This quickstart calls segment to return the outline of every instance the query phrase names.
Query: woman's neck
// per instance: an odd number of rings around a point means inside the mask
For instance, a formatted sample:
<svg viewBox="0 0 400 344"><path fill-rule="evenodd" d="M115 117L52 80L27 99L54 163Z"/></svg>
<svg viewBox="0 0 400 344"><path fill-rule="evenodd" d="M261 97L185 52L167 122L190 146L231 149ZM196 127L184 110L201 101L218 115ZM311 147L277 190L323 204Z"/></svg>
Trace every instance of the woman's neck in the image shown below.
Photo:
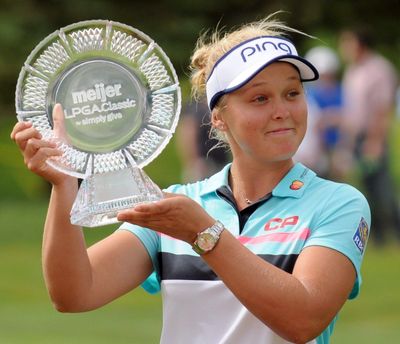
<svg viewBox="0 0 400 344"><path fill-rule="evenodd" d="M236 201L240 209L242 209L252 204L273 190L275 187L294 165L293 161L290 159L283 161L276 162L265 164L259 164L243 163L234 159L231 166L229 183Z"/></svg>

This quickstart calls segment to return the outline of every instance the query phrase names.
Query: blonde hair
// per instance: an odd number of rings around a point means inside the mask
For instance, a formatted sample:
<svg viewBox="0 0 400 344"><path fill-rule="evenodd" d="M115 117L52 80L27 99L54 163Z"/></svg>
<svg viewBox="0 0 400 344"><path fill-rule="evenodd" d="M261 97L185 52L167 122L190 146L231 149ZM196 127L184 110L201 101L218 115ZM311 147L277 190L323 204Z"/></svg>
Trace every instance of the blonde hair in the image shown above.
<svg viewBox="0 0 400 344"><path fill-rule="evenodd" d="M261 20L241 25L238 28L226 33L222 33L221 30L217 29L209 35L207 31L201 35L198 40L192 56L190 65L191 73L192 97L197 100L205 98L206 94L206 82L216 62L228 51L239 44L245 41L256 37L265 36L277 36L284 37L290 32L305 34L300 31L289 27L284 23L276 18L276 15L283 11L278 11ZM219 141L211 150L223 146L227 146L226 137L217 129L211 126L210 137ZM223 96L213 111L217 111L224 106Z"/></svg>
<svg viewBox="0 0 400 344"><path fill-rule="evenodd" d="M282 11L278 11L261 20L245 24L230 32L224 33L217 29L209 36L207 31L199 37L195 49L191 58L191 62L190 66L191 72L192 96L197 99L205 98L206 82L216 62L227 52L234 47L243 42L252 38L263 36L278 36L282 37L287 36L288 32L294 32L304 34L300 31L289 27L281 21L274 17Z"/></svg>

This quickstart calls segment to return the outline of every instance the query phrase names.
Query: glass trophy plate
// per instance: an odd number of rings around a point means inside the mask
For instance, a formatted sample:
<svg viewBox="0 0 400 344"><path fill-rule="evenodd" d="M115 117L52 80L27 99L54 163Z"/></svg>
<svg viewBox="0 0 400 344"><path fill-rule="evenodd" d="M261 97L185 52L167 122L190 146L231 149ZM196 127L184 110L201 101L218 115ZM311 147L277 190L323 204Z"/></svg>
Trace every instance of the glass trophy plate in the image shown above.
<svg viewBox="0 0 400 344"><path fill-rule="evenodd" d="M160 154L171 138L178 121L181 104L181 95L178 79L170 60L158 45L145 34L125 24L104 20L94 20L76 23L60 29L46 37L30 54L20 72L16 92L16 110L18 120L31 122L44 138L56 141L63 153L62 157L49 159L48 163L64 173L83 179L71 212L71 223L91 227L117 222L116 217L119 210L129 208L139 203L154 201L162 198L162 192L141 169ZM65 137L54 137L52 111L56 103L62 104L64 115L63 122L65 130Z"/></svg>

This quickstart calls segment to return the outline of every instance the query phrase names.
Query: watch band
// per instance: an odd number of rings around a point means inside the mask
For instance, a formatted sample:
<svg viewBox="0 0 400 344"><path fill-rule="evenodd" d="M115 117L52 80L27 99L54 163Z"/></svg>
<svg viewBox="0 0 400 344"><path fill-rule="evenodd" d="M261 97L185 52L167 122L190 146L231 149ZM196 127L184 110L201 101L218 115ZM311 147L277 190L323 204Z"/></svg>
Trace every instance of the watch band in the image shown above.
<svg viewBox="0 0 400 344"><path fill-rule="evenodd" d="M220 221L216 221L215 224L201 232L198 233L195 241L192 246L193 250L200 255L210 251L215 247L219 239L221 234L225 227Z"/></svg>

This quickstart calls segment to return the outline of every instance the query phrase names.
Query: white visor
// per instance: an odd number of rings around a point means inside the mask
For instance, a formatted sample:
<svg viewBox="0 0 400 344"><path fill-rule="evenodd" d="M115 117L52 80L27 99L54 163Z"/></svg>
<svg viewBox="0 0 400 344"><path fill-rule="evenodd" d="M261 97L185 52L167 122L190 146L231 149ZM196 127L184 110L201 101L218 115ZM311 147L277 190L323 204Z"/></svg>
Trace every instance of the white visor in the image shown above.
<svg viewBox="0 0 400 344"><path fill-rule="evenodd" d="M301 81L310 81L318 79L319 75L317 69L308 61L298 55L295 47L292 42L284 38L268 36L261 36L245 41L234 47L226 53L217 61L212 70L206 84L207 99L210 110L212 110L222 95L235 91L250 81L253 77L270 64L277 61L282 61L290 63L298 69Z"/></svg>

